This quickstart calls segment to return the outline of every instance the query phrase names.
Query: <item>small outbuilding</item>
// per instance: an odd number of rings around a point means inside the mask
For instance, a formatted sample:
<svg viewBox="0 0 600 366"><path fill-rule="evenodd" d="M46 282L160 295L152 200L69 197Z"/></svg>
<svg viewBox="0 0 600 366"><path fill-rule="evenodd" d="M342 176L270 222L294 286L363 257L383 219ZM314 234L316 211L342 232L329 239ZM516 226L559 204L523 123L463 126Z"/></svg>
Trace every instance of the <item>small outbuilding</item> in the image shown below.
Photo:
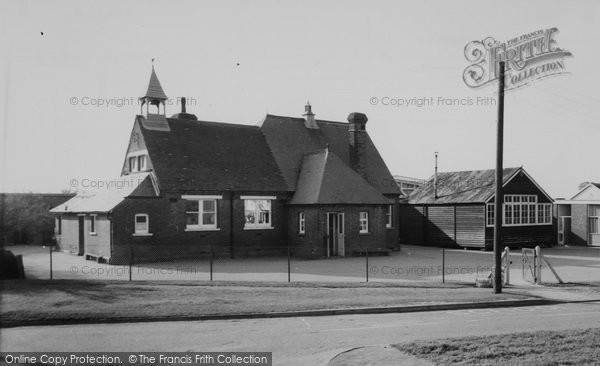
<svg viewBox="0 0 600 366"><path fill-rule="evenodd" d="M561 200L556 202L557 232L558 243L562 245L569 245L600 246L600 183L595 183L589 182L576 194L569 200Z"/></svg>
<svg viewBox="0 0 600 366"><path fill-rule="evenodd" d="M485 170L438 173L437 179L431 178L410 196L408 202L400 205L400 231L401 243L421 245L476 248L489 249L493 247L495 187L495 170ZM517 247L550 246L555 242L552 218L552 199L532 177L521 167L503 169L503 246Z"/></svg>

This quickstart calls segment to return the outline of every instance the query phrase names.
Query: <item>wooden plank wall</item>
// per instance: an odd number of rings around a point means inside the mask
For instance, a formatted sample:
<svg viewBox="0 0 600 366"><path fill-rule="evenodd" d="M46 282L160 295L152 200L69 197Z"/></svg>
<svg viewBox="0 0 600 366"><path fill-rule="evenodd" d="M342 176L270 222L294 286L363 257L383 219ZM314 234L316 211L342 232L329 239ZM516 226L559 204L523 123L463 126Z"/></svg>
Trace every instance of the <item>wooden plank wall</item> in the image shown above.
<svg viewBox="0 0 600 366"><path fill-rule="evenodd" d="M431 206L419 206L401 205L400 214L401 242L407 244L427 245L436 246L455 246L484 248L486 236L485 223L485 210L483 205Z"/></svg>

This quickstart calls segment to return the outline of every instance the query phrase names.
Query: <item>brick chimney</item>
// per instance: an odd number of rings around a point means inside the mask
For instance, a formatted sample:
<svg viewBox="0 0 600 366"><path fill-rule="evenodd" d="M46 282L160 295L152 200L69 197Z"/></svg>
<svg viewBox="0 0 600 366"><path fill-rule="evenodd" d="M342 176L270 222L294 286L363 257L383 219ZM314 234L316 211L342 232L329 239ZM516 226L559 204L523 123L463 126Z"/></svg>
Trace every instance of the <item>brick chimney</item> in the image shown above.
<svg viewBox="0 0 600 366"><path fill-rule="evenodd" d="M197 117L193 114L187 113L186 108L186 98L184 97L180 97L182 98L179 98L181 105L181 112L173 115L170 117L176 119L193 120L197 120Z"/></svg>
<svg viewBox="0 0 600 366"><path fill-rule="evenodd" d="M366 115L362 113L355 112L348 115L349 129L350 161L351 167L356 171L363 176L366 171L366 162L365 158L366 154L366 138L367 140L366 125L368 119Z"/></svg>
<svg viewBox="0 0 600 366"><path fill-rule="evenodd" d="M306 128L311 129L319 129L319 128L315 119L315 115L316 114L312 113L312 108L309 102L307 100L307 104L305 106L305 112L303 115L305 119L305 124Z"/></svg>

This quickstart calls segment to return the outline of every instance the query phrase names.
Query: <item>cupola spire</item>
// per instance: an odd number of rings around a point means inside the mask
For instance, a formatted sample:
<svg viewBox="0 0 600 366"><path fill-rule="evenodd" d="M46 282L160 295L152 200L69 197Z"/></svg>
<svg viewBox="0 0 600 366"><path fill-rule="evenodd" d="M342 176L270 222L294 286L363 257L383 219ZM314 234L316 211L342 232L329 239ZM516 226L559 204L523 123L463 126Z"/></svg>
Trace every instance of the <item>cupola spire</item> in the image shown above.
<svg viewBox="0 0 600 366"><path fill-rule="evenodd" d="M152 59L152 70L147 90L144 96L140 97L141 114L148 118L152 115L162 116L166 116L165 103L168 98L167 97L159 81L154 68L154 59ZM150 107L151 105L156 107L156 111L154 114ZM145 113L144 112L144 105L146 106ZM161 109L161 104L162 106L162 112Z"/></svg>
<svg viewBox="0 0 600 366"><path fill-rule="evenodd" d="M305 119L305 127L309 129L319 129L318 125L315 119L315 115L312 111L312 108L309 101L308 103L308 100L305 106L305 114L304 112L303 116Z"/></svg>

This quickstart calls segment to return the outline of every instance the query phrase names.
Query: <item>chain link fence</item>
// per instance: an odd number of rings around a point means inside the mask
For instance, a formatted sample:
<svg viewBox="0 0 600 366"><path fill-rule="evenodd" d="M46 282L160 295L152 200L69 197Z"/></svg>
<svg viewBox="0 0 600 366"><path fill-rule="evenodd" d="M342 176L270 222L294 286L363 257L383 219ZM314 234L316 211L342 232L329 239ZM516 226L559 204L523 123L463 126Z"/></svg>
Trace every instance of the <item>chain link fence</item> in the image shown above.
<svg viewBox="0 0 600 366"><path fill-rule="evenodd" d="M491 255L482 256L480 252L453 250L429 247L405 247L401 250L392 252L372 251L367 248L355 252L354 256L307 259L288 247L257 248L247 247L243 252L232 255L229 249L200 247L191 252L189 247L170 246L167 253L164 248L153 250L129 245L112 257L109 264L101 257L88 256L83 257L49 250L47 276L38 274L37 278L64 279L79 279L165 281L217 281L312 282L408 282L421 281L443 283L475 283L476 278L489 276L493 264Z"/></svg>

